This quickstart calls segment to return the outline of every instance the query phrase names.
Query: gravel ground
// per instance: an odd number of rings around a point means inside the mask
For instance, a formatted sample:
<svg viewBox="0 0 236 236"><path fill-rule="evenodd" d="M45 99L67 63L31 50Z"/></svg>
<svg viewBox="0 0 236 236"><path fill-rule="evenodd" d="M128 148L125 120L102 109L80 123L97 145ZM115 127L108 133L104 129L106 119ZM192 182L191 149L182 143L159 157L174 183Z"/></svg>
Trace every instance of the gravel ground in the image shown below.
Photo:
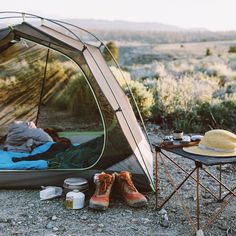
<svg viewBox="0 0 236 236"><path fill-rule="evenodd" d="M147 207L140 209L134 209L125 205L121 199L112 197L109 209L104 212L97 212L88 208L88 204L89 196L87 196L85 209L79 210L65 210L64 198L55 199L48 201L40 201L39 196L39 190L0 190L1 209L0 220L0 235L93 235L151 235L166 236L193 235L193 231L177 197L173 197L161 212L154 210L155 206L155 197L153 193L146 194L149 202ZM236 235L236 208L234 200L204 234L209 236L224 235ZM217 203L211 195L202 190L201 193L201 222L204 223L213 212L223 204ZM195 213L196 209L195 202L195 186L194 182L190 180L183 186L180 196L187 205L194 221L196 221ZM163 165L160 162L159 183L160 184L158 201L161 202L164 196L170 192L172 188L164 173ZM232 183L236 184L236 173L232 170L230 166L224 166L223 173L224 182L232 186ZM182 173L167 162L167 166L173 175L175 180L179 183L183 178ZM204 175L200 176L202 181L216 191L218 187L215 182ZM175 160L184 165L187 170L191 170L192 161L184 161L179 157L172 155ZM213 173L217 175L218 171L216 167L208 169Z"/></svg>

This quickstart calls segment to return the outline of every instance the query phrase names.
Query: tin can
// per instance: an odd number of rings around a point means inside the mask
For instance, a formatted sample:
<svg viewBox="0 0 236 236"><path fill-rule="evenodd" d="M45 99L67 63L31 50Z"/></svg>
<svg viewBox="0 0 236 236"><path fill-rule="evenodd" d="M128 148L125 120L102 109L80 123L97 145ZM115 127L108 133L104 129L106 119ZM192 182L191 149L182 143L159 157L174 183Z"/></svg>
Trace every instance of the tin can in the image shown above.
<svg viewBox="0 0 236 236"><path fill-rule="evenodd" d="M76 188L76 190L71 191L66 194L66 208L69 209L82 209L84 206L85 201L85 197L84 193L80 192Z"/></svg>
<svg viewBox="0 0 236 236"><path fill-rule="evenodd" d="M84 192L88 191L89 187L88 182L86 179L82 178L68 178L64 180L63 189L64 187L64 193L66 194L70 191L76 190L76 189L80 191L80 192Z"/></svg>

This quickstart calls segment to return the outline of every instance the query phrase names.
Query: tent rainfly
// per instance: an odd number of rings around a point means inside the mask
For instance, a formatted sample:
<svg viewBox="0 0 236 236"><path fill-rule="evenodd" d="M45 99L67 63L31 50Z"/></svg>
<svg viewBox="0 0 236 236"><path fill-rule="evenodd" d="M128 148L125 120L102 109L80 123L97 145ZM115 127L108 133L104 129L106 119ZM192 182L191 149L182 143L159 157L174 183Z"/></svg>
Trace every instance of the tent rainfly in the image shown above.
<svg viewBox="0 0 236 236"><path fill-rule="evenodd" d="M64 178L80 176L92 180L94 174L103 171L109 172L127 170L132 173L134 181L138 188L148 190L153 189L153 157L150 146L137 121L128 99L117 81L111 68L103 57L102 51L105 45L99 41L99 46L94 46L98 43L94 41L87 43L80 38L81 32L90 33L69 23L48 19L23 13L23 21L9 26L9 20L17 17L4 17L0 18L8 21L7 26L0 28L0 137L6 135L10 124L15 120L34 121L37 127L44 128L50 127L58 130L60 136L69 138L73 145L71 149L67 149L51 158L47 156L47 160L20 161L14 164L11 160L6 164L3 160L8 153L0 149L0 188L9 188L36 187L44 185L62 185ZM46 162L46 168L37 167L40 161ZM40 25L34 22L40 18ZM46 148L41 154L45 153L49 155ZM10 14L22 16L17 13L11 12Z"/></svg>

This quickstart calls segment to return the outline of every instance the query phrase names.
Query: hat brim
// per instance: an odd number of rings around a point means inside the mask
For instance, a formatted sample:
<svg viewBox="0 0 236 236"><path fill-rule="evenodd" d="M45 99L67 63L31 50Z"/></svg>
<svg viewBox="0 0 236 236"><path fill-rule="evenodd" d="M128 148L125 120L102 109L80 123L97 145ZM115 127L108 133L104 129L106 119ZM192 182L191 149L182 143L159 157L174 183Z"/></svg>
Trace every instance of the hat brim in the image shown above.
<svg viewBox="0 0 236 236"><path fill-rule="evenodd" d="M236 157L236 151L228 153L229 152L218 152L209 150L205 150L201 149L197 146L193 146L191 147L184 147L183 149L184 151L189 153L194 154L205 156L218 157Z"/></svg>

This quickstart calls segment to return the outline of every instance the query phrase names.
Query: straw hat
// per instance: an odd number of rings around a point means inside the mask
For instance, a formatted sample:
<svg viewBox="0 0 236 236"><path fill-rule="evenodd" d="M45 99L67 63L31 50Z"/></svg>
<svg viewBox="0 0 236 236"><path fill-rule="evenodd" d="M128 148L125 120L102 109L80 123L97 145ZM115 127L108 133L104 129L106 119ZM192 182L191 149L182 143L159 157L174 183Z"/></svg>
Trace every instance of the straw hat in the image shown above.
<svg viewBox="0 0 236 236"><path fill-rule="evenodd" d="M206 132L204 136L200 142L198 146L195 146L183 148L184 151L189 153L201 155L206 156L227 157L236 156L236 135L228 131L219 129L215 129L217 130L213 130Z"/></svg>

